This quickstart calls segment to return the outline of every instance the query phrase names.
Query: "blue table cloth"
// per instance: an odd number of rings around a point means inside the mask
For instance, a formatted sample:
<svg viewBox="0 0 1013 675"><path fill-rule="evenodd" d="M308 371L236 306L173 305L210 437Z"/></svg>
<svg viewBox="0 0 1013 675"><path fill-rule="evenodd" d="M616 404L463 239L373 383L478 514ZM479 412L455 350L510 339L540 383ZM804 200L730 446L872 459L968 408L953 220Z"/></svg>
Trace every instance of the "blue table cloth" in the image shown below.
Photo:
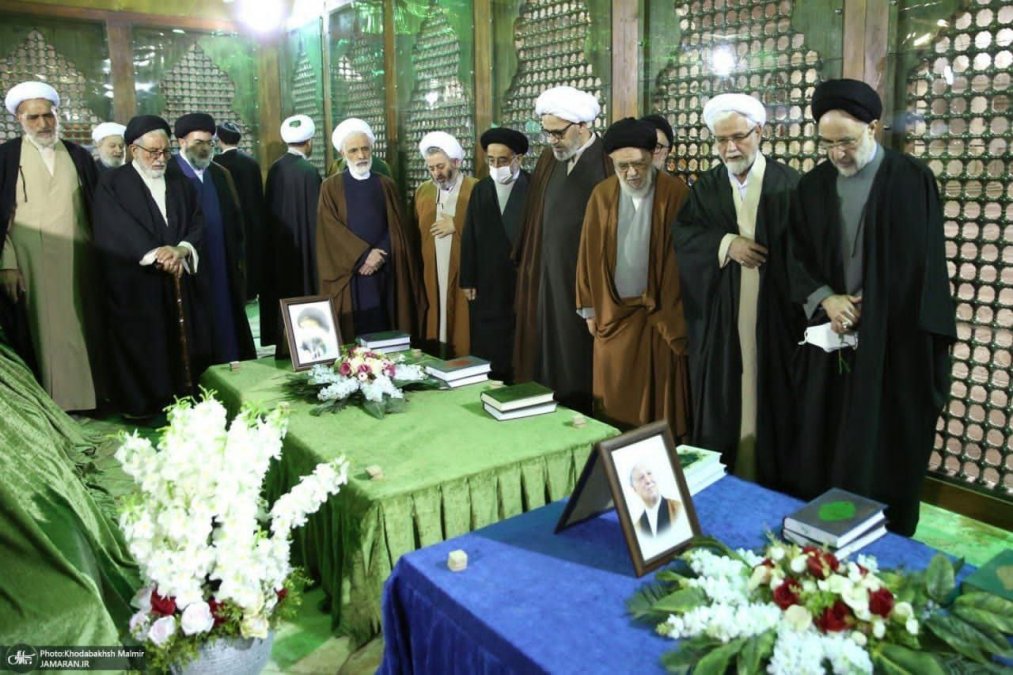
<svg viewBox="0 0 1013 675"><path fill-rule="evenodd" d="M558 533L552 534L565 502L559 502L403 556L385 585L383 601L384 658L379 673L452 673L663 673L659 657L677 644L654 633L649 626L631 621L624 604L640 586L653 580L651 574L636 578L614 511ZM767 531L779 532L783 516L802 505L798 500L729 476L693 497L703 533L713 535L733 547L761 548ZM925 567L936 551L904 537L889 534L861 551L876 556L881 567ZM469 557L467 570L454 573L445 566L449 551L462 548Z"/></svg>

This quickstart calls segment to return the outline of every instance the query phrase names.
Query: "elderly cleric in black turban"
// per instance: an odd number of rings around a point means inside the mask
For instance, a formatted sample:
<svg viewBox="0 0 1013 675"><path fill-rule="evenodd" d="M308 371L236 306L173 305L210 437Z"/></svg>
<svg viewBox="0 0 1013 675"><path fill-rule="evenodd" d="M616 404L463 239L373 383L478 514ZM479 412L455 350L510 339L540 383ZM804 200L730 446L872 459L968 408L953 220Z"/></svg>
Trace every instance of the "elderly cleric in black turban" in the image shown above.
<svg viewBox="0 0 1013 675"><path fill-rule="evenodd" d="M139 115L130 119L124 132L124 142L129 145L142 136L152 131L161 129L165 132L167 136L171 135L170 127L167 121L161 117L156 115Z"/></svg>
<svg viewBox="0 0 1013 675"><path fill-rule="evenodd" d="M616 122L609 127L603 138L604 151L609 154L620 148L633 147L652 152L657 144L656 127L649 122L629 117Z"/></svg>
<svg viewBox="0 0 1013 675"><path fill-rule="evenodd" d="M880 98L873 88L863 82L851 79L838 79L826 81L817 86L813 94L811 102L812 115L817 123L826 112L833 110L842 110L860 121L868 123L879 119L882 113L882 103Z"/></svg>

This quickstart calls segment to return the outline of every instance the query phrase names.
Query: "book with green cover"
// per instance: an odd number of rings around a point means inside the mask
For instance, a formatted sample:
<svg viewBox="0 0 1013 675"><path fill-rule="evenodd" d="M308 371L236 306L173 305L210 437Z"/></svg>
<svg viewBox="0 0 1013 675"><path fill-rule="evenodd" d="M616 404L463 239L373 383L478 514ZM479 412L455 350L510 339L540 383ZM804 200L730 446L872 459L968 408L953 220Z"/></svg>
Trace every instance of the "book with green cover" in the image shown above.
<svg viewBox="0 0 1013 675"><path fill-rule="evenodd" d="M1005 549L967 577L963 582L963 592L970 592L977 591L990 593L1004 598L1013 602L1013 549Z"/></svg>
<svg viewBox="0 0 1013 675"><path fill-rule="evenodd" d="M683 444L676 447L680 463L685 473L692 471L700 471L708 468L712 465L720 462L720 453L705 449Z"/></svg>
<svg viewBox="0 0 1013 675"><path fill-rule="evenodd" d="M872 521L881 518L886 505L839 488L832 488L784 519L783 527L832 547L840 546L845 541L868 528Z"/></svg>
<svg viewBox="0 0 1013 675"><path fill-rule="evenodd" d="M430 361L426 360L425 368L428 373L435 377L448 381L489 372L492 364L487 360L474 356L468 355L448 360L434 359Z"/></svg>
<svg viewBox="0 0 1013 675"><path fill-rule="evenodd" d="M482 402L500 411L508 411L535 405L547 403L553 401L553 391L545 386L533 381L529 381L486 391L482 393L481 398Z"/></svg>
<svg viewBox="0 0 1013 675"><path fill-rule="evenodd" d="M373 348L378 347L385 347L410 343L410 334L399 331L382 331L364 334L357 336L357 343L362 346Z"/></svg>

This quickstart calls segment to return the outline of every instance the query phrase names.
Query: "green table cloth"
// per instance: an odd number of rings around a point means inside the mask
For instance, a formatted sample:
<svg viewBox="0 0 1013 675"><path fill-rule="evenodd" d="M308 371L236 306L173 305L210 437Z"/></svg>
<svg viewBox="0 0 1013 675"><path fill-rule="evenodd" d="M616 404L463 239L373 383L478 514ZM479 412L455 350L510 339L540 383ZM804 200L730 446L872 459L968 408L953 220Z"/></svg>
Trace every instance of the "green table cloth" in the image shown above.
<svg viewBox="0 0 1013 675"><path fill-rule="evenodd" d="M282 387L293 376L289 362L269 358L244 362L235 371L226 366L211 367L202 378L202 386L216 391L232 414L245 402L270 407L288 400L293 408L281 462L274 465L268 479L268 499L277 499L318 463L343 455L350 461L349 483L298 531L293 549L295 559L320 581L331 599L331 612L337 631L359 645L380 632L382 586L401 555L539 507L569 495L594 443L620 433L614 428L591 419L580 429L571 424L574 412L561 407L554 413L501 423L486 414L478 396L490 385L480 384L447 391L409 391L407 411L377 420L355 406L319 416L310 415L311 403L289 399ZM364 469L372 464L382 468L383 479L370 480Z"/></svg>

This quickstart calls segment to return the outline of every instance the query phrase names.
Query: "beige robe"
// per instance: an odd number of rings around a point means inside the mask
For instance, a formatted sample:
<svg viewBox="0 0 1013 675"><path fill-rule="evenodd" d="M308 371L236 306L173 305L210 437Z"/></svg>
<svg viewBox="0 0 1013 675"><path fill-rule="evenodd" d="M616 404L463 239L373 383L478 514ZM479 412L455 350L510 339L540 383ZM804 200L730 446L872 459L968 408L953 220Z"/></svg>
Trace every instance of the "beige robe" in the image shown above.
<svg viewBox="0 0 1013 675"><path fill-rule="evenodd" d="M756 333L757 311L760 283L760 268L750 269L742 266L740 272L740 286L737 327L742 361L740 439L735 474L751 480L756 476L755 453L757 370L757 352ZM759 152L749 173L744 198L736 184L737 179L730 177L729 185L736 212L739 235L755 242L756 220L765 170L765 158ZM724 264L728 264L727 249L734 235L727 235L718 252Z"/></svg>
<svg viewBox="0 0 1013 675"><path fill-rule="evenodd" d="M89 410L96 408L96 394L87 342L84 295L94 290L84 281L90 276L89 263L91 237L84 200L75 166L64 145L57 142L52 175L35 145L26 139L22 145L20 171L16 187L16 209L0 264L3 269L19 269L24 279L29 326L44 388L63 410Z"/></svg>

